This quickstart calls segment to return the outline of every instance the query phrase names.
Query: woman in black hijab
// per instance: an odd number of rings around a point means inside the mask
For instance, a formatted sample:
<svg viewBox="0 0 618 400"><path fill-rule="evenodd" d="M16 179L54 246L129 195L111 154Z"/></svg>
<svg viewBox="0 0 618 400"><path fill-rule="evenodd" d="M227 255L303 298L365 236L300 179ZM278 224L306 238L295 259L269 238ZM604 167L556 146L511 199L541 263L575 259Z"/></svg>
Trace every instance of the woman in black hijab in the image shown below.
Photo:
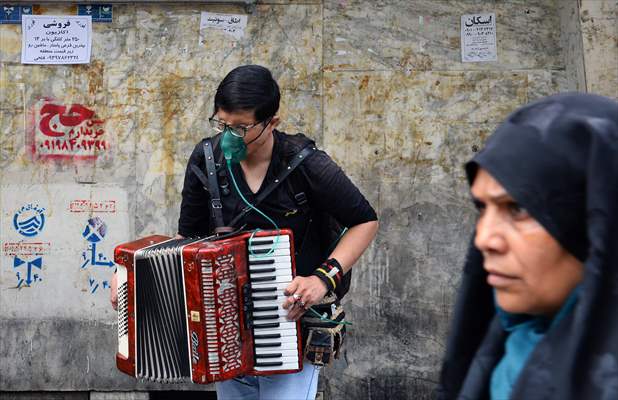
<svg viewBox="0 0 618 400"><path fill-rule="evenodd" d="M598 96L581 94L568 94L549 97L521 108L508 117L489 139L485 147L465 166L473 199L479 211L479 220L466 262L438 391L440 399L510 399L603 400L618 399L618 102Z"/></svg>

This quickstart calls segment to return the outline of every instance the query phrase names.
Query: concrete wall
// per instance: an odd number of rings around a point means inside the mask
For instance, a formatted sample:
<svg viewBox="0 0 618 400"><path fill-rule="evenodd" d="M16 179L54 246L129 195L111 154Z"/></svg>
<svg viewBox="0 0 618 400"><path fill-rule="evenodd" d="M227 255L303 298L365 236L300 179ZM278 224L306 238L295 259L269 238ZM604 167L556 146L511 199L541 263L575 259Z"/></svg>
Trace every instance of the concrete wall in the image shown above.
<svg viewBox="0 0 618 400"><path fill-rule="evenodd" d="M0 24L0 349L0 391L169 389L165 387L138 383L114 369L115 316L108 304L109 261L115 244L152 233L175 234L185 162L195 143L207 132L204 121L211 114L213 89L228 71L239 64L256 63L270 67L281 86L283 130L310 134L339 162L372 202L382 219L379 237L355 268L353 289L346 302L351 327L344 359L325 371L322 383L326 399L429 399L436 384L460 269L474 219L461 165L478 150L497 123L518 105L555 92L587 90L617 97L616 1L500 0L285 1L261 1L249 15L245 36L239 39L199 29L200 11L247 13L243 5L171 4L114 4L113 23L94 23L92 62L81 66L33 66L20 64L21 26ZM47 148L32 146L39 136L43 99L62 105L81 104L96 114L88 121L97 128L99 145L90 159L40 157ZM498 62L461 64L459 43L460 15L481 12L497 13ZM44 4L37 12L58 15L76 13L70 4ZM211 389L186 385L178 389Z"/></svg>

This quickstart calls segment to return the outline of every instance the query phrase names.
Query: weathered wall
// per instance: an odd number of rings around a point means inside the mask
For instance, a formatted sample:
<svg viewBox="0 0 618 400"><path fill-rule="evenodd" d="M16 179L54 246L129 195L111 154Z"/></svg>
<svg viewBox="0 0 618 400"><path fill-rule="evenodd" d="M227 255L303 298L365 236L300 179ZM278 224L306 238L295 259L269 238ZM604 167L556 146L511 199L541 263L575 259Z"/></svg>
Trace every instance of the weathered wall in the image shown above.
<svg viewBox="0 0 618 400"><path fill-rule="evenodd" d="M587 91L618 99L618 0L580 0L580 11L581 33L583 44Z"/></svg>
<svg viewBox="0 0 618 400"><path fill-rule="evenodd" d="M239 5L169 4L114 5L114 22L94 24L92 63L82 66L30 66L20 64L21 28L17 25L0 25L0 263L0 390L124 390L162 387L137 383L114 369L115 316L108 304L110 266L106 265L116 243L154 233L174 234L185 162L195 143L207 132L204 121L211 114L213 89L228 71L239 64L258 63L271 68L283 91L281 115L284 130L306 132L330 152L372 201L381 218L380 236L355 268L353 289L346 302L353 325L349 333L346 356L325 373L324 388L328 399L418 399L430 397L435 387L455 292L473 218L461 165L477 151L496 124L517 106L550 93L581 89L616 96L616 4L612 1L583 0L580 8L575 0L500 0L278 1L258 5L250 16L246 33L240 40L199 30L200 11L246 13ZM43 98L55 99L58 104L81 104L97 113L91 121L102 132L98 139L106 141L90 160L40 158L30 144ZM460 63L459 18L463 13L496 12L499 61L488 63ZM30 238L19 233L12 223L16 214L19 222L32 215L40 231ZM39 10L46 14L74 14L70 5L51 5ZM29 288L25 283L26 267L41 258L41 269L34 265ZM18 242L40 243L36 249L19 248ZM39 211L20 208L35 204Z"/></svg>

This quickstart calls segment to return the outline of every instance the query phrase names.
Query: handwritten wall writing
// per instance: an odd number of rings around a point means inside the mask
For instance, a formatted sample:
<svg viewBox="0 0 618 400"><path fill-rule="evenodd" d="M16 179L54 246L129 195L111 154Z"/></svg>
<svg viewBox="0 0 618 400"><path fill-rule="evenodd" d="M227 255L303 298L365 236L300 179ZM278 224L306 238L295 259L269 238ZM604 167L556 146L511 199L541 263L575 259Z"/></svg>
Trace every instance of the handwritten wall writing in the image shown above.
<svg viewBox="0 0 618 400"><path fill-rule="evenodd" d="M200 28L200 32L203 33L203 30L215 30L223 32L233 37L238 40L244 36L244 31L247 25L247 21L248 19L246 15L234 14L224 14L218 13L202 12L201 15Z"/></svg>
<svg viewBox="0 0 618 400"><path fill-rule="evenodd" d="M496 36L496 28L495 13L483 14L463 15L461 18L461 40L462 62L474 62L497 61Z"/></svg>
<svg viewBox="0 0 618 400"><path fill-rule="evenodd" d="M29 141L32 155L43 158L63 158L92 159L97 158L100 154L108 152L110 148L110 144L106 138L106 133L104 127L104 120L98 118L94 111L83 105L78 104L64 105L52 100L44 99L36 103L33 112L33 122L29 132L30 136Z"/></svg>
<svg viewBox="0 0 618 400"><path fill-rule="evenodd" d="M22 51L21 62L25 64L82 64L90 62L92 33L91 28L92 22L90 16L56 16L22 15Z"/></svg>
<svg viewBox="0 0 618 400"><path fill-rule="evenodd" d="M3 244L3 253L8 256L24 256L43 255L50 254L51 246L49 242L8 242Z"/></svg>
<svg viewBox="0 0 618 400"><path fill-rule="evenodd" d="M93 212L116 213L116 200L106 200L102 201L90 200L72 200L69 205L69 211L77 213L78 212Z"/></svg>
<svg viewBox="0 0 618 400"><path fill-rule="evenodd" d="M80 268L85 269L90 268L88 279L89 283L90 293L94 294L100 287L105 289L110 287L108 280L100 277L102 275L96 270L102 267L105 272L103 276L107 277L109 275L108 270L114 267L114 262L107 256L97 250L97 244L103 240L107 233L107 225L100 217L95 217L88 220L82 235L89 243L86 248L82 253L82 263ZM99 267L95 269L90 267Z"/></svg>

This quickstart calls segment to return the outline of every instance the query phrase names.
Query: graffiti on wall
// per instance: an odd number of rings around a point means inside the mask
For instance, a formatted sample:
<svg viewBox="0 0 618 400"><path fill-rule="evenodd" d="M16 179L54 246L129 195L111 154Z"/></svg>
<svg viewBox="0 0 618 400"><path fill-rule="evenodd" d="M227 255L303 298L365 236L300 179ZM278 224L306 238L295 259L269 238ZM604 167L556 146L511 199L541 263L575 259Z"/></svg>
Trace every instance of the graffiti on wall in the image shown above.
<svg viewBox="0 0 618 400"><path fill-rule="evenodd" d="M111 149L104 127L104 120L100 119L92 109L80 104L65 105L53 100L45 99L37 102L32 113L29 130L28 141L31 153L35 158L68 159L96 159L99 155L107 153Z"/></svg>
<svg viewBox="0 0 618 400"><path fill-rule="evenodd" d="M89 200L72 200L69 205L69 211L74 213L83 212L95 212L116 213L116 200L105 200L101 201Z"/></svg>
<svg viewBox="0 0 618 400"><path fill-rule="evenodd" d="M88 243L87 247L82 253L82 260L81 269L88 269L89 273L88 280L90 293L94 294L100 287L103 289L110 289L109 280L100 278L101 274L97 273L102 269L106 272L104 276L109 275L108 270L114 267L114 262L102 252L98 250L97 246L105 237L107 233L107 225L99 216L88 219L82 235Z"/></svg>
<svg viewBox="0 0 618 400"><path fill-rule="evenodd" d="M50 250L50 243L40 242L20 241L18 242L10 242L4 243L3 248L4 254L13 258L13 268L17 281L17 288L30 287L33 283L42 281L43 255L49 254ZM41 207L37 204L29 203L17 210L13 216L13 227L19 234L28 239L36 236L45 228L45 208Z"/></svg>

